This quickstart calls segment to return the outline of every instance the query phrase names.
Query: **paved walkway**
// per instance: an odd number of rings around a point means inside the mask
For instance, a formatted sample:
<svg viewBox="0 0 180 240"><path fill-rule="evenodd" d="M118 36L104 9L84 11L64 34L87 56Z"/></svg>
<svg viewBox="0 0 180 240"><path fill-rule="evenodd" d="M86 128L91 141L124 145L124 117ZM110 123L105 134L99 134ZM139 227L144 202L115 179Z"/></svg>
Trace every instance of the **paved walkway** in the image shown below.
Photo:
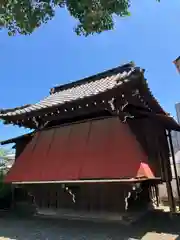
<svg viewBox="0 0 180 240"><path fill-rule="evenodd" d="M158 239L176 240L180 240L178 236L180 233L180 216L175 218L171 221L165 212L162 216L153 215L141 220L142 221L131 226L124 226L119 224L111 223L95 223L84 221L79 221L44 219L37 219L4 218L0 219L0 240L10 239L19 240L126 240L131 239L156 240L154 232L158 233L163 237ZM170 234L169 236L166 234Z"/></svg>

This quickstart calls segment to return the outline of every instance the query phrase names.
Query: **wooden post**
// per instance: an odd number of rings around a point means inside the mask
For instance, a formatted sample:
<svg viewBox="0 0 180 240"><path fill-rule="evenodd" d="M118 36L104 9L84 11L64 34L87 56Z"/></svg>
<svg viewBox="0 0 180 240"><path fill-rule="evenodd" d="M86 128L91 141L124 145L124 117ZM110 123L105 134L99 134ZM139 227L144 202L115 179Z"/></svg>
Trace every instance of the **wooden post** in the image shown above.
<svg viewBox="0 0 180 240"><path fill-rule="evenodd" d="M12 183L11 188L11 207L14 211L15 205L15 196L14 198L15 192L15 187Z"/></svg>
<svg viewBox="0 0 180 240"><path fill-rule="evenodd" d="M155 190L156 201L157 203L157 207L159 207L159 190L157 185L154 186Z"/></svg>
<svg viewBox="0 0 180 240"><path fill-rule="evenodd" d="M166 184L167 190L168 200L170 208L170 212L173 213L177 212L176 211L174 199L173 194L171 183L170 179L169 178L168 170L167 168L166 161L164 161L164 157L163 159L161 155L163 168L164 169L164 173Z"/></svg>
<svg viewBox="0 0 180 240"><path fill-rule="evenodd" d="M167 178L166 183L167 190L168 196L168 198L170 206L170 211L171 213L175 213L176 211L174 199L172 189L171 183Z"/></svg>
<svg viewBox="0 0 180 240"><path fill-rule="evenodd" d="M177 171L175 158L173 145L172 140L171 132L169 131L168 130L168 134L169 140L170 148L172 159L174 170L176 183L178 198L178 202L179 210L180 212L180 184L178 175Z"/></svg>

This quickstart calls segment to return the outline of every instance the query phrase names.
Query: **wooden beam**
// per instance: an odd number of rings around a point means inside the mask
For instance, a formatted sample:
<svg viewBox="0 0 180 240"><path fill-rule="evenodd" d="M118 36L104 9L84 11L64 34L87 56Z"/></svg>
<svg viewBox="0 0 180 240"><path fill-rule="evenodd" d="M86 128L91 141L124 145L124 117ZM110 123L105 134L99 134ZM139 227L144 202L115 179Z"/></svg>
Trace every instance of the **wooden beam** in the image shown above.
<svg viewBox="0 0 180 240"><path fill-rule="evenodd" d="M70 180L54 181L41 181L23 182L12 182L12 184L18 184L16 185L23 184L46 184L67 183L109 183L117 182L128 183L132 183L137 182L137 183L145 181L156 181L161 179L159 178L153 178L151 179L147 178L143 178L135 179L137 178L133 178L129 179L99 179L95 180L91 179L79 180Z"/></svg>
<svg viewBox="0 0 180 240"><path fill-rule="evenodd" d="M173 130L180 131L180 125L171 117L167 115L161 113L157 113L149 112L145 109L143 110L136 109L136 106L129 111L133 114L137 116L142 116L151 118L155 119L155 120L163 123L165 128L168 129Z"/></svg>

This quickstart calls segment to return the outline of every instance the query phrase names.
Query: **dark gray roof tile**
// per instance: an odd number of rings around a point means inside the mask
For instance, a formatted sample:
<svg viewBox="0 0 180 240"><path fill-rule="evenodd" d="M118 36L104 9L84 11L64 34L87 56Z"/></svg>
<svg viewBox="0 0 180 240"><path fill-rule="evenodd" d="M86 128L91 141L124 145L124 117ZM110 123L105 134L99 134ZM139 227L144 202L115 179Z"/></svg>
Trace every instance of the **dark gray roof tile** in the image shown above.
<svg viewBox="0 0 180 240"><path fill-rule="evenodd" d="M55 106L59 106L64 104L68 102L71 102L88 97L94 96L107 91L116 87L122 84L122 80L127 81L130 75L135 71L135 67L130 67L132 68L128 68L128 71L112 73L111 75L106 75L101 77L101 78L94 81L93 80L85 82L85 83L75 85L72 87L61 90L60 91L50 95L37 103L31 105L27 105L23 107L13 109L3 110L0 111L0 118L19 115L43 109Z"/></svg>

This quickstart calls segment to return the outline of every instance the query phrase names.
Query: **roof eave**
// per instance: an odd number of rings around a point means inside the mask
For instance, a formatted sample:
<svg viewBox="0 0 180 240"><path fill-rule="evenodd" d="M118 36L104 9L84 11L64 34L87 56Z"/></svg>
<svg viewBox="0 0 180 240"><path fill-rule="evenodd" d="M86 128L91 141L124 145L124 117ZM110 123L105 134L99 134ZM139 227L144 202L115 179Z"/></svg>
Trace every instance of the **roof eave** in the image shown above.
<svg viewBox="0 0 180 240"><path fill-rule="evenodd" d="M0 145L4 145L8 144L17 143L17 142L26 138L30 138L33 137L34 133L33 131L32 133L26 134L19 136L18 136L14 138L9 139L2 141L0 141Z"/></svg>

